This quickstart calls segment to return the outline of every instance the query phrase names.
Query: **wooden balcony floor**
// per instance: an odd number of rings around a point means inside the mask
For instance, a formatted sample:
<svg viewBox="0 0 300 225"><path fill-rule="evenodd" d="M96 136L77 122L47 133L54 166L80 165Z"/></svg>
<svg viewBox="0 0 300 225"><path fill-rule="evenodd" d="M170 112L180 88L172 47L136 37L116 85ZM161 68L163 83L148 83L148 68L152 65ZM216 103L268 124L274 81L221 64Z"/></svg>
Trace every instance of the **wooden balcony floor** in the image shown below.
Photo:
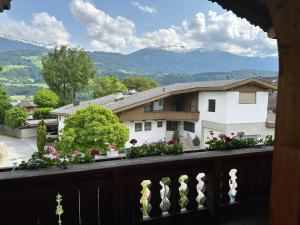
<svg viewBox="0 0 300 225"><path fill-rule="evenodd" d="M251 208L247 207L247 208L235 210L235 212L233 213L228 213L221 215L217 221L205 221L198 223L196 222L192 224L205 225L268 225L268 208L264 206L252 206Z"/></svg>

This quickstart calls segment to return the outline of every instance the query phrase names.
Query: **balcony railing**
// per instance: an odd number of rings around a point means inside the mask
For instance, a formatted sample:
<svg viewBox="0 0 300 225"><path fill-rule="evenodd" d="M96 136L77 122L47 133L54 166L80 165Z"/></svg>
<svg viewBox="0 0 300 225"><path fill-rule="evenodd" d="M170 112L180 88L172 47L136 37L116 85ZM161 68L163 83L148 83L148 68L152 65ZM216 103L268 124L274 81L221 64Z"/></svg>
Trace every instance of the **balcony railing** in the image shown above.
<svg viewBox="0 0 300 225"><path fill-rule="evenodd" d="M55 213L56 207L56 197L59 192L62 196L62 203L64 212L62 215L63 225L88 225L99 224L103 225L144 224L197 224L211 218L216 219L223 213L234 208L268 199L270 188L270 184L272 157L272 147L265 147L227 151L203 152L188 153L174 156L149 157L130 160L122 160L102 162L90 164L71 166L67 169L52 168L35 171L16 171L0 173L0 220L2 225L52 225L57 224L58 218Z"/></svg>
<svg viewBox="0 0 300 225"><path fill-rule="evenodd" d="M199 112L192 112L174 111L160 111L156 112L149 112L141 113L120 115L120 120L123 121L133 121L152 120L163 120L182 121L195 121L195 122L199 120Z"/></svg>

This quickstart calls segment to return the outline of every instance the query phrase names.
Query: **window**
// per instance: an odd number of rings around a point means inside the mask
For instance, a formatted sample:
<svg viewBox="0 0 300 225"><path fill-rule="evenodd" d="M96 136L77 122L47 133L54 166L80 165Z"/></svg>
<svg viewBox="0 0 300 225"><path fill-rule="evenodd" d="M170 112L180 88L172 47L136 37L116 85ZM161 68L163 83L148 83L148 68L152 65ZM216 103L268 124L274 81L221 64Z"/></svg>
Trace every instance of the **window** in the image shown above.
<svg viewBox="0 0 300 225"><path fill-rule="evenodd" d="M152 107L151 103L147 103L149 104L145 104L144 107L144 112L151 112L152 111Z"/></svg>
<svg viewBox="0 0 300 225"><path fill-rule="evenodd" d="M186 131L193 132L194 134L195 130L195 124L191 122L184 121L184 130Z"/></svg>
<svg viewBox="0 0 300 225"><path fill-rule="evenodd" d="M142 123L135 123L135 132L139 132L142 131Z"/></svg>
<svg viewBox="0 0 300 225"><path fill-rule="evenodd" d="M163 127L163 121L158 121L157 124L158 129L159 128Z"/></svg>
<svg viewBox="0 0 300 225"><path fill-rule="evenodd" d="M197 100L198 99L192 99L191 102L191 112L197 112L198 111Z"/></svg>
<svg viewBox="0 0 300 225"><path fill-rule="evenodd" d="M163 100L158 100L160 101L157 101L150 103L144 105L144 112L162 111L163 109Z"/></svg>
<svg viewBox="0 0 300 225"><path fill-rule="evenodd" d="M162 100L158 100L160 101L153 102L153 111L162 111L163 109L163 101Z"/></svg>
<svg viewBox="0 0 300 225"><path fill-rule="evenodd" d="M208 102L208 112L215 112L216 104L216 100L214 99L209 99Z"/></svg>
<svg viewBox="0 0 300 225"><path fill-rule="evenodd" d="M150 131L151 129L151 122L145 122L144 127L145 132L146 131Z"/></svg>
<svg viewBox="0 0 300 225"><path fill-rule="evenodd" d="M240 92L239 95L239 104L256 104L256 93L254 92L255 93Z"/></svg>
<svg viewBox="0 0 300 225"><path fill-rule="evenodd" d="M176 121L167 121L167 131L176 131L178 127L178 122Z"/></svg>

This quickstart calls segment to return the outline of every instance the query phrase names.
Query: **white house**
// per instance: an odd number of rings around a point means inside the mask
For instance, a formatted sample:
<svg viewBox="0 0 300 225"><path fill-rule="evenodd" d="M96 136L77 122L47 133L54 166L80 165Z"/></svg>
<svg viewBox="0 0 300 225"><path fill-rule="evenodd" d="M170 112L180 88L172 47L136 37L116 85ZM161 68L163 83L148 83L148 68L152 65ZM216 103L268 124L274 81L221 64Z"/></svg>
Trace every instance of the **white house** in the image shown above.
<svg viewBox="0 0 300 225"><path fill-rule="evenodd" d="M59 132L63 130L65 117L73 113L78 109L87 107L91 104L95 104L111 110L120 118L120 121L128 127L130 131L130 139L137 139L138 144L148 143L171 139L175 130L179 131L182 141L186 148L192 147L192 140L197 135L201 141L201 148L205 147L205 143L211 136L211 130L216 136L220 133L230 134L242 131L247 135L252 136L257 136L274 135L274 121L268 119L268 100L269 92L278 88L276 86L261 80L254 78L248 79L199 82L174 84L156 88L147 91L135 93L126 93L102 97L94 100L82 102L78 104L71 104L55 110L52 113L58 116ZM126 147L131 146L128 141Z"/></svg>

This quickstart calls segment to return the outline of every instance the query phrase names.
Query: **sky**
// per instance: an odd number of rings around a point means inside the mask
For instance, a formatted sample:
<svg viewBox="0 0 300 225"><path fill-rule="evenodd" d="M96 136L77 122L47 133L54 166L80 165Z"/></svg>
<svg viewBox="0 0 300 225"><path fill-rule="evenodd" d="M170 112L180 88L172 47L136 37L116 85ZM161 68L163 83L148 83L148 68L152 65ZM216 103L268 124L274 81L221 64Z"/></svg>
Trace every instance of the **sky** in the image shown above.
<svg viewBox="0 0 300 225"><path fill-rule="evenodd" d="M0 15L0 35L33 43L43 44L49 46L65 44L82 47L90 51L103 51L127 54L146 47L164 47L169 46L173 49L180 47L186 49L202 48L209 49L217 49L240 55L251 56L264 56L277 55L277 48L275 40L269 39L266 33L259 28L252 25L244 19L239 18L231 12L223 10L218 4L203 0L45 0L41 1L33 0L12 0L12 9Z"/></svg>

